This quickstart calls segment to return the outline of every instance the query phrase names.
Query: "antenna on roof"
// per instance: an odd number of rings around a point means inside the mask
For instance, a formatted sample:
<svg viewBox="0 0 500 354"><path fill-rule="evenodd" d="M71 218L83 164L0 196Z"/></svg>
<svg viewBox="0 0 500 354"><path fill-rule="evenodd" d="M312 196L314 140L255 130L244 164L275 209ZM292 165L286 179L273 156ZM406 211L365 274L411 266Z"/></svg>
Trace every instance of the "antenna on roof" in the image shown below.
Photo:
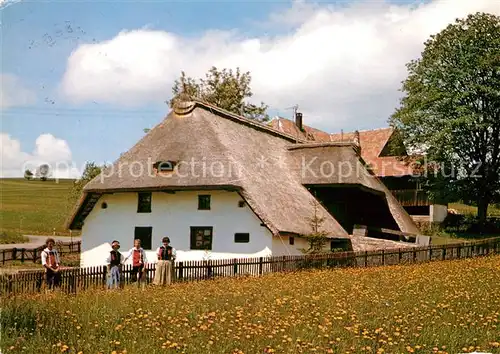
<svg viewBox="0 0 500 354"><path fill-rule="evenodd" d="M297 111L299 107L298 103L293 106L285 108L285 110L293 109L293 118L296 123L297 115ZM296 142L297 144L299 139L298 134L300 133L297 133L296 138Z"/></svg>

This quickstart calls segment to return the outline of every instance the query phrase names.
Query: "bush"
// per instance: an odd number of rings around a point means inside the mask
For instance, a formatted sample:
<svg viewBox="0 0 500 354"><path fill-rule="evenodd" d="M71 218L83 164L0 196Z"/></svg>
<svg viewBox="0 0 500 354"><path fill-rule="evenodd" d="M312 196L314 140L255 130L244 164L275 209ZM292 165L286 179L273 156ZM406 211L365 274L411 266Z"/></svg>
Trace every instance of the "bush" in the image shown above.
<svg viewBox="0 0 500 354"><path fill-rule="evenodd" d="M479 221L477 217L471 214L461 215L463 214L448 214L443 223L442 226L446 232L456 232L478 234L500 234L500 218L496 217L489 217L483 225L480 225Z"/></svg>

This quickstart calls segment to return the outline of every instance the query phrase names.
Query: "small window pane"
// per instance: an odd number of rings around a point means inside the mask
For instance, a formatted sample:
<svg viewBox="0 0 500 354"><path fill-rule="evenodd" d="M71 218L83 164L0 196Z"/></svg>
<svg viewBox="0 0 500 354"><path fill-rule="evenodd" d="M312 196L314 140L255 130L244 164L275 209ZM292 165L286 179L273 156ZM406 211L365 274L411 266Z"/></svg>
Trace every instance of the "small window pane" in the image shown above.
<svg viewBox="0 0 500 354"><path fill-rule="evenodd" d="M144 192L142 193L138 193L138 213L150 213L151 211L151 193L149 192Z"/></svg>
<svg viewBox="0 0 500 354"><path fill-rule="evenodd" d="M249 243L249 239L250 235L249 233L235 233L235 243Z"/></svg>
<svg viewBox="0 0 500 354"><path fill-rule="evenodd" d="M210 210L210 206L211 196L209 195L199 195L198 198L198 209L201 210Z"/></svg>

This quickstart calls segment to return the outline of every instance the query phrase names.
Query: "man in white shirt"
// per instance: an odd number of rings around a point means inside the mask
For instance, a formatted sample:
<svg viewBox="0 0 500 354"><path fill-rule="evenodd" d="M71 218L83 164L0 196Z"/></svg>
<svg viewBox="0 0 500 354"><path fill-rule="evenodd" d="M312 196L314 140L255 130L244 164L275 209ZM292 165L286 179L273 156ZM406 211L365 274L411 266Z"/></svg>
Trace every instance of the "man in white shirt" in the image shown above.
<svg viewBox="0 0 500 354"><path fill-rule="evenodd" d="M132 266L133 266L131 274L131 281L134 282L139 281L139 284L143 280L145 271L145 267L147 262L146 254L144 250L141 246L141 239L134 239L134 246L128 253L123 262L125 262L128 258L132 257Z"/></svg>
<svg viewBox="0 0 500 354"><path fill-rule="evenodd" d="M42 252L41 257L41 261L42 265L45 269L46 275L46 281L49 289L52 289L60 285L61 276L59 270L60 264L60 260L59 255L56 249L54 248L55 240L49 237L46 241L46 248Z"/></svg>
<svg viewBox="0 0 500 354"><path fill-rule="evenodd" d="M173 263L174 263L176 256L176 249L170 246L170 240L168 237L164 237L162 240L163 245L156 249L156 253L158 260L156 267L155 273L155 277L153 283L155 285L161 285L170 284L172 280L174 269Z"/></svg>

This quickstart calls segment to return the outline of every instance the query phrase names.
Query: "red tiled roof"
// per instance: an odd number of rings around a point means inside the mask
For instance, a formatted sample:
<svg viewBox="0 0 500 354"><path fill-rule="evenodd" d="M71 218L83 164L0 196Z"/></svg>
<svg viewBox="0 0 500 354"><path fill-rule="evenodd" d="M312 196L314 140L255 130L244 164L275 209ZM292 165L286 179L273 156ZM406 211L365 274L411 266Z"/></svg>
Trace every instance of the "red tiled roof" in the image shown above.
<svg viewBox="0 0 500 354"><path fill-rule="evenodd" d="M371 130L359 131L359 141L361 149L361 156L366 163L370 165L374 173L378 176L402 176L414 174L412 159L408 157L404 159L397 156L387 156L381 157L379 156L390 139L394 132L393 128L390 127ZM305 132L300 131L294 122L285 118L277 118L272 120L269 124L275 129L288 134L309 140L322 142L327 141L340 141L351 142L355 140L355 132L329 134L320 130L304 125Z"/></svg>
<svg viewBox="0 0 500 354"><path fill-rule="evenodd" d="M288 119L279 117L272 120L269 124L271 127L281 132L303 139L314 141L322 142L326 141L330 141L330 134L320 130L304 125L304 131L301 131L294 122Z"/></svg>

